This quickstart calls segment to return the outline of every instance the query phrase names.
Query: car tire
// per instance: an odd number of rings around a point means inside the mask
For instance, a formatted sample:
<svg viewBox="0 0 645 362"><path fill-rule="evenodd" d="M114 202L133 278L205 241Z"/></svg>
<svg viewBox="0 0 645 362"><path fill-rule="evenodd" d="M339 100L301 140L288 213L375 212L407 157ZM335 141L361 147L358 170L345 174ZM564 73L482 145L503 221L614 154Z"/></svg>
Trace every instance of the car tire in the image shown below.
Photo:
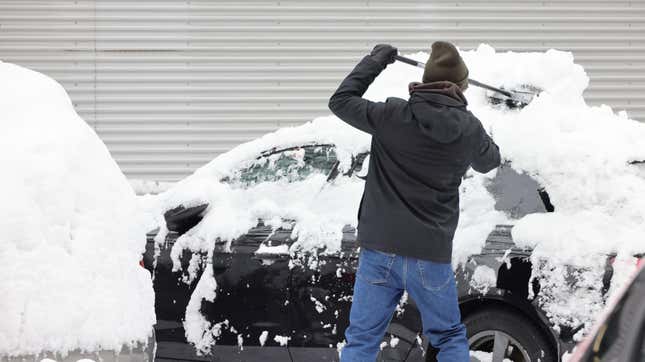
<svg viewBox="0 0 645 362"><path fill-rule="evenodd" d="M495 307L489 307L468 315L463 320L467 330L467 335L471 351L479 351L496 354L494 350L497 343L498 353L505 353L504 357L517 362L544 362L557 361L553 347L546 335L535 322L509 308Z"/></svg>

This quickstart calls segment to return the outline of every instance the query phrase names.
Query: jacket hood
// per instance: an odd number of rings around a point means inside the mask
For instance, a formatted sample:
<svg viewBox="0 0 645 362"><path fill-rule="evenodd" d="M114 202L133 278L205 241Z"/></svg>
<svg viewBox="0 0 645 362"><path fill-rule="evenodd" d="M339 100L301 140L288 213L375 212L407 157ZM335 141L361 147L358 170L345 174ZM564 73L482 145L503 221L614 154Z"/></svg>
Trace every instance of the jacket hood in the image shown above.
<svg viewBox="0 0 645 362"><path fill-rule="evenodd" d="M458 86L452 82L444 81L424 83L413 82L409 84L410 99L409 100L410 108L414 116L418 121L421 132L427 135L436 141L442 143L451 143L460 137L466 126L467 118L464 117L464 112L466 112L467 100Z"/></svg>

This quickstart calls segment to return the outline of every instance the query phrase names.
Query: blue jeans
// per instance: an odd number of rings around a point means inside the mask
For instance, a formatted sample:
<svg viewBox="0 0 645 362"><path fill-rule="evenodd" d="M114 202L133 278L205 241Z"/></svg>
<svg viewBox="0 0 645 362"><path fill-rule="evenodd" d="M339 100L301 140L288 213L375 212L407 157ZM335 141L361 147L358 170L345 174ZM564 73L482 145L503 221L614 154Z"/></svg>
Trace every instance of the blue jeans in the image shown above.
<svg viewBox="0 0 645 362"><path fill-rule="evenodd" d="M371 249L361 248L350 315L350 324L345 333L347 342L341 352L341 362L367 362L375 361L386 330L404 290L408 291L409 296L416 302L422 319L423 333L434 347L439 349L438 361L469 362L469 351L465 327L461 322L454 274L450 264L437 263L383 252Z"/></svg>

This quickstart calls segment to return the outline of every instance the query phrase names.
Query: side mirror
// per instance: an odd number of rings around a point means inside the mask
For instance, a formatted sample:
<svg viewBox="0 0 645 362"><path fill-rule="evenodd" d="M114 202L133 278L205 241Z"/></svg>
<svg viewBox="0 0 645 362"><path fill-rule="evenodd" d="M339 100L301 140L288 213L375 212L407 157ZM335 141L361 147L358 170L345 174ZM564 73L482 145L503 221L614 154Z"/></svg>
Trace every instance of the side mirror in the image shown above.
<svg viewBox="0 0 645 362"><path fill-rule="evenodd" d="M177 232L180 236L198 224L203 218L204 211L208 208L209 204L200 204L200 205L187 208L181 205L164 213L164 218L169 231Z"/></svg>

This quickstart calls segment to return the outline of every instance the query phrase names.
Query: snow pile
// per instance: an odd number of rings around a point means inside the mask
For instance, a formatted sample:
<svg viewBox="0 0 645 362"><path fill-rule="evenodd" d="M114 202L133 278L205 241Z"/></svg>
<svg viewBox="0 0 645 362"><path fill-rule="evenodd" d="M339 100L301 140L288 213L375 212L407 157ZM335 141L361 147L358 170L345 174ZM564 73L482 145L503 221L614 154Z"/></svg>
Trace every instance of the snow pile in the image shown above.
<svg viewBox="0 0 645 362"><path fill-rule="evenodd" d="M162 181L155 181L139 179L128 179L128 180L134 191L137 195L158 194L168 190L175 184L174 182Z"/></svg>
<svg viewBox="0 0 645 362"><path fill-rule="evenodd" d="M518 245L533 248L534 277L541 277L543 304L554 322L587 323L602 300L598 290L586 290L591 281L599 284L598 274L604 266L604 254L614 252L625 255L645 250L645 181L643 171L628 162L645 159L645 126L605 107L589 107L581 96L589 81L582 67L574 63L570 53L551 50L544 53L496 53L493 48L483 45L476 50L462 53L474 79L511 89L527 83L544 91L523 110L510 110L493 105L487 99L488 91L470 86L466 93L470 109L480 120L499 145L504 159L517 171L531 175L548 191L555 208L555 213L530 215L520 220L513 220L503 212L494 210L495 201L484 186L496 173L484 175L469 172L461 185L461 214L454 242L454 265L465 262L469 255L479 252L487 236L496 224L514 223L513 235ZM291 248L292 253L311 250L333 252L339 250L343 224L356 225L356 214L364 182L355 177L338 177L332 184L325 184L325 174L315 174L292 184L273 182L242 188L217 181L234 175L234 171L252 164L262 151L310 143L335 144L341 172L348 171L353 155L369 149L369 136L348 126L333 116L318 118L302 126L282 129L240 146L214 160L155 199L157 216L178 205L191 206L207 202L211 204L203 222L180 238L174 246L173 254L176 260L182 248L212 252L215 239L230 240L244 233L261 218L269 225L277 227L286 219L296 221L292 236L299 239ZM407 99L407 83L421 79L422 70L402 63L389 65L365 94L367 98L380 102L393 95ZM562 271L566 263L588 272L579 284L563 283L557 278L544 278ZM556 301L568 295L568 300L582 300L578 315L568 318L574 306L558 305ZM410 57L424 62L429 55L418 52ZM193 297L201 300L202 296L197 293ZM205 273L203 278L213 278Z"/></svg>
<svg viewBox="0 0 645 362"><path fill-rule="evenodd" d="M93 352L99 348L119 351L123 346L146 341L155 322L154 297L150 274L138 265L145 243L145 231L137 220L139 211L133 191L106 148L94 132L76 113L64 89L53 80L39 73L14 65L0 62L0 163L4 172L0 182L0 231L0 321L0 355L14 356L48 351L64 353L78 348Z"/></svg>

